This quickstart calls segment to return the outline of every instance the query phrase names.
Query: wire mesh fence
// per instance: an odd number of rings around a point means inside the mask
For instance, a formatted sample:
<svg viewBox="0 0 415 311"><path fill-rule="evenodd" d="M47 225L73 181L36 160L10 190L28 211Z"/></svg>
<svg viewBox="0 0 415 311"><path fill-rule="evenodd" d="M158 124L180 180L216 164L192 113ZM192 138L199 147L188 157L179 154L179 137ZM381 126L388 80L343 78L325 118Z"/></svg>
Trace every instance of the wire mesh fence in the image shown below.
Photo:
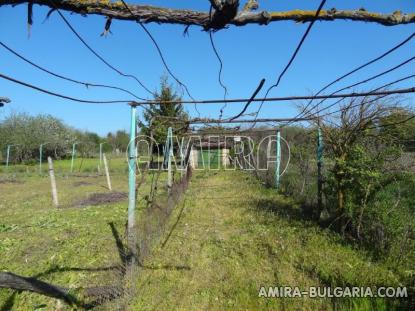
<svg viewBox="0 0 415 311"><path fill-rule="evenodd" d="M191 176L191 169L176 168L172 170L173 183L167 187L167 169L150 170L148 165L138 162L137 177L138 181L136 191L138 195L136 221L132 237L128 234L126 224L126 215L128 181L127 177L128 165L126 159L115 157L108 157L108 165L112 191L109 188L104 168L98 171L99 159L76 159L74 165L77 169L70 173L70 161L54 161L54 168L59 205L54 207L51 195L51 182L47 163L43 163L41 174L38 166L24 165L11 165L0 174L0 250L1 255L0 269L15 271L22 275L29 276L34 280L56 285L59 289L57 295L76 307L110 310L126 309L131 299L137 294L134 285L145 260L167 231L167 225L172 211L186 189ZM19 299L15 307L19 309L19 302L28 299L36 305L51 305L50 300L43 295L22 292L23 299ZM5 290L0 293L0 297L10 302L15 299L16 293L10 290ZM63 308L57 299L55 309ZM53 296L57 293L53 290L45 295Z"/></svg>
<svg viewBox="0 0 415 311"><path fill-rule="evenodd" d="M140 185L137 189L138 193L147 193L149 194L139 196L138 211L136 218L136 224L130 233L125 230L123 235L116 231L116 227L112 226L113 233L120 257L121 263L117 269L118 274L116 284L120 284L105 292L100 298L102 302L105 302L103 308L110 310L127 309L130 304L139 294L136 285L142 270L146 268L146 262L152 254L152 250L157 247L163 245L169 236L169 226L173 209L177 206L186 190L192 175L192 170L190 166L186 168L181 168L174 172L175 178L171 186L168 186L168 172L161 170L151 170L143 171L141 176Z"/></svg>
<svg viewBox="0 0 415 311"><path fill-rule="evenodd" d="M160 239L166 231L166 226L173 209L177 204L183 194L186 190L189 182L192 175L192 171L190 166L185 170L180 172L176 172L177 179L169 189L167 186L161 188L159 184L167 182L160 172L153 173L151 184L151 188L149 197L146 197L147 205L140 215L137 230L139 254L140 262L144 261L151 252L151 248L155 245L153 244Z"/></svg>

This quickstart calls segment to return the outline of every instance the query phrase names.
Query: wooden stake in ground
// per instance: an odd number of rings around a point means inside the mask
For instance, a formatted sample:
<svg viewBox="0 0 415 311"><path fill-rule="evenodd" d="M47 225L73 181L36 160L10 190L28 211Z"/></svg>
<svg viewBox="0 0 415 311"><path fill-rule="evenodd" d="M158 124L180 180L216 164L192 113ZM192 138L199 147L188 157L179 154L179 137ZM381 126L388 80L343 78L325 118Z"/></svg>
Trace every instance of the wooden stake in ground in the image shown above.
<svg viewBox="0 0 415 311"><path fill-rule="evenodd" d="M109 190L112 191L112 189L110 177L109 172L108 165L107 161L106 156L105 154L102 154L104 165L106 177Z"/></svg>
<svg viewBox="0 0 415 311"><path fill-rule="evenodd" d="M51 183L52 195L53 203L55 207L59 207L58 197L57 190L56 182L54 172L53 162L51 157L48 157L49 174L50 176Z"/></svg>

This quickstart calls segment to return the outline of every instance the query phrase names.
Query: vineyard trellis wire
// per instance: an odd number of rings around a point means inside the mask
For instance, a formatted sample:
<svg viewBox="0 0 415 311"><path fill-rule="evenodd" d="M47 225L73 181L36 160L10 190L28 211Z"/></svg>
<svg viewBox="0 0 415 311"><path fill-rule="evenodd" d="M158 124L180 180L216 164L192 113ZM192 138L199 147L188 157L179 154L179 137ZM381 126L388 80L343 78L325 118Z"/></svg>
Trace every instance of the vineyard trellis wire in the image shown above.
<svg viewBox="0 0 415 311"><path fill-rule="evenodd" d="M148 189L150 194L141 198L135 203L136 192L141 190L135 187L136 170L134 165L129 167L129 172L134 174L134 179L130 179L130 198L134 196L133 206L143 204L134 217L134 221L138 220L137 225L128 228L124 236L118 228L114 224L110 224L111 230L121 262L112 269L116 280L115 284L101 286L95 289L88 289L85 293L95 297L95 304L121 297L128 305L128 300L136 293L133 280L141 268L145 267L145 259L150 254L155 242L159 240L165 231L167 223L174 207L179 201L188 184L191 174L190 170L168 187L160 187L159 184L165 184L165 173L159 171L150 173L143 168L141 179L137 185L143 186L146 180L151 174L151 181ZM229 120L208 120L200 118L200 113L198 120L191 120L187 123L198 123L206 124L210 122L219 124L226 123L250 123L257 124L259 111L255 116L255 120L235 120L241 117L251 102L259 101L266 102L275 101L310 100L336 98L344 99L348 97L385 96L393 94L400 94L415 93L415 87L390 91L369 92L307 96L298 96L254 99L264 83L263 79L254 95L249 99L207 100L194 101L185 86L187 93L192 100L176 102L163 102L159 104L180 104L187 103L198 104L247 102L241 113ZM136 21L149 35L156 47L165 67L179 84L184 85L171 72L157 43L144 26L145 22L157 21L157 18L142 21L141 16L140 6L130 6L122 1L129 14L127 17L125 10L120 13L120 8L111 8L105 12L110 24L110 18L116 18L119 13L125 18ZM318 11L300 18L311 22L308 29L287 66L281 74L277 84L293 60L312 25L317 20L325 20L350 18L350 14L335 12L319 12L326 1L322 1ZM5 75L0 73L0 78L55 96L78 102L91 103L130 103L130 100L112 101L94 101L75 98L41 88ZM362 12L354 12L354 19L394 24L415 22L411 16L391 16L381 15L371 16ZM205 15L195 16L193 23L204 26L205 30L220 29L228 24L242 25L241 16L236 15L231 18L224 16L226 21L221 21L209 19L208 23L199 21L207 20ZM124 74L107 62L89 45L85 42L64 17L59 9L68 9L77 12L78 8L73 8L73 1L66 1L64 8L61 1L57 1L53 6L75 34L91 52L108 66L123 76L130 76ZM307 152L297 151L294 156L294 161L300 174L315 179L314 164L312 159L303 160L303 157ZM255 167L255 159L251 159L255 174L271 186L277 180L273 174L277 171L275 167L268 171L262 176ZM259 120L265 122L293 122L314 120L314 117L297 117L289 119ZM131 102L132 110L137 106L152 105L155 101ZM107 4L97 4L95 13L102 14ZM258 17L250 16L244 23L261 22ZM303 179L300 193L308 190L307 180ZM261 151L262 156L268 157L269 149L270 143L266 149ZM131 153L129 159L130 163L136 161L136 155ZM311 148L309 142L305 142L299 148ZM258 140L263 138L260 131L255 131ZM221 15L219 7L215 7L215 15ZM27 1L4 1L4 3L18 3ZM33 2L29 2L29 9L33 10ZM393 68L398 68L408 63L408 61ZM290 178L284 179L281 185L284 189L284 182ZM375 79L386 72L370 78ZM144 89L149 90L135 78ZM130 134L135 134L135 125ZM45 4L43 0L35 3ZM110 25L105 25L107 32ZM131 137L131 143L136 138ZM89 5L77 3L81 6ZM133 266L134 261L139 264ZM49 4L55 2L48 0ZM240 158L241 163L246 163ZM224 22L223 26L218 22ZM179 23L185 22L175 20ZM247 145L251 149L253 146Z"/></svg>

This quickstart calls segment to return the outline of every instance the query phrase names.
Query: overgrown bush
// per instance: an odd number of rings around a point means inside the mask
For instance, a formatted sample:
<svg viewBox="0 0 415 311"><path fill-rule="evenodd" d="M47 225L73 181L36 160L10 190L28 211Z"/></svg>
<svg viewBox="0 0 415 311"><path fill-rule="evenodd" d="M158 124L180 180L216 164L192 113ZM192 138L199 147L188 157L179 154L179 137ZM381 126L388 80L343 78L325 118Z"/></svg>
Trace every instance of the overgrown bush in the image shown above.
<svg viewBox="0 0 415 311"><path fill-rule="evenodd" d="M402 264L409 268L415 261L415 206L413 205L415 201L415 176L408 174L393 174L395 175L383 177L385 185L375 193L367 204L367 211L363 215L360 236L366 246L374 250L376 255L379 257L387 256L388 260L393 264Z"/></svg>

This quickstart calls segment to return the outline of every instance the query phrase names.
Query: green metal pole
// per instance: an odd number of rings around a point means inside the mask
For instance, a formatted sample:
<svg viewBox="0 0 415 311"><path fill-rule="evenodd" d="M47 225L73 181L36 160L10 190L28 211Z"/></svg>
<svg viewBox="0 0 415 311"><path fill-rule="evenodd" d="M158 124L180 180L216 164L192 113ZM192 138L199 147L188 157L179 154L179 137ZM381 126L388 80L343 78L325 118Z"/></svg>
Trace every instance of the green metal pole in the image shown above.
<svg viewBox="0 0 415 311"><path fill-rule="evenodd" d="M275 186L278 191L280 184L280 178L281 152L281 141L280 132L281 131L277 130L276 153L276 159L275 178Z"/></svg>
<svg viewBox="0 0 415 311"><path fill-rule="evenodd" d="M39 174L43 173L42 172L42 156L43 148L43 144L41 144L39 150Z"/></svg>
<svg viewBox="0 0 415 311"><path fill-rule="evenodd" d="M11 145L8 145L7 148L6 163L6 167L8 170L9 163L10 151Z"/></svg>
<svg viewBox="0 0 415 311"><path fill-rule="evenodd" d="M132 229L134 228L135 224L136 193L136 146L135 142L136 134L136 106L131 104L131 117L130 138L128 154L129 174L129 194L128 217L128 232L130 240L133 236L133 232ZM132 240L129 241L132 242Z"/></svg>
<svg viewBox="0 0 415 311"><path fill-rule="evenodd" d="M75 150L76 144L75 142L72 147L72 152L71 167L71 173L73 172L74 160L76 149Z"/></svg>

